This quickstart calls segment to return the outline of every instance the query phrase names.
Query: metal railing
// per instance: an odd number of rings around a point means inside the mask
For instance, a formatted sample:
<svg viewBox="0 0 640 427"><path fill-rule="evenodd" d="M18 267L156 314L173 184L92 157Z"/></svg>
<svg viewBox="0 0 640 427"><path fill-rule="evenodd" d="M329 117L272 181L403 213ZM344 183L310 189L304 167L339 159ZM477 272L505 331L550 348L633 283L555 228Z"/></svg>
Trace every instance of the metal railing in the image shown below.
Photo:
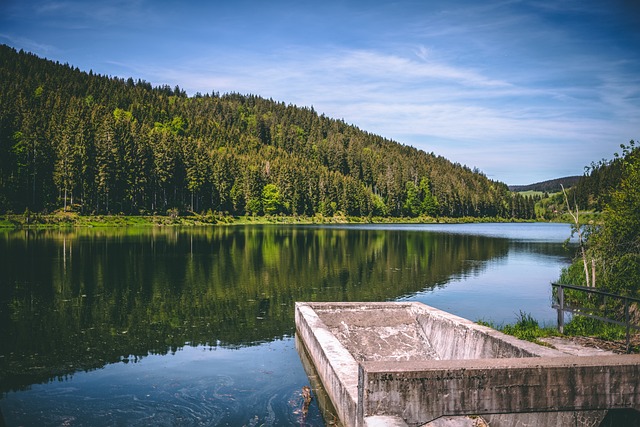
<svg viewBox="0 0 640 427"><path fill-rule="evenodd" d="M558 290L555 292L552 308L557 309L558 321L558 329L560 333L564 333L564 312L568 312L574 314L600 320L605 322L622 326L626 328L626 350L628 354L631 349L630 343L631 329L640 330L640 325L631 323L630 314L630 304L640 304L640 298L630 297L606 292L595 288L580 286L552 283L552 287ZM565 294L566 289L583 292L589 295L596 295L594 303L598 302L592 307L575 305L566 301ZM623 308L624 321L620 319L619 308ZM614 305L616 301L624 304L611 307L612 300ZM613 316L615 310L617 318L608 317Z"/></svg>

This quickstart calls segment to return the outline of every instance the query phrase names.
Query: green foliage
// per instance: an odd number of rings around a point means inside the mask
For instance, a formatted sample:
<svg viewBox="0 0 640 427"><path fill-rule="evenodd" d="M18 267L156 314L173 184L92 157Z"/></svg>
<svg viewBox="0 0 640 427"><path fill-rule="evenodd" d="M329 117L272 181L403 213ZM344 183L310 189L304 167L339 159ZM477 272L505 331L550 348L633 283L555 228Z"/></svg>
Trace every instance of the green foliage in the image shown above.
<svg viewBox="0 0 640 427"><path fill-rule="evenodd" d="M491 321L479 320L475 323L498 330L506 334L514 336L520 339L545 345L538 339L553 336L557 336L558 334L557 329L550 327L540 327L538 322L531 314L520 311L518 318L515 324L509 324L501 326L497 326Z"/></svg>
<svg viewBox="0 0 640 427"><path fill-rule="evenodd" d="M265 214L269 215L273 215L281 212L282 208L281 197L280 191L276 185L271 183L264 186L262 193L262 206Z"/></svg>
<svg viewBox="0 0 640 427"><path fill-rule="evenodd" d="M564 336L578 336L580 337L589 336L611 341L620 341L626 339L626 331L624 327L583 316L574 316L564 327ZM521 311L518 319L515 324L497 327L491 322L481 320L476 323L499 330L504 333L528 341L543 344L538 339L560 335L554 327L540 327L538 321L529 314Z"/></svg>
<svg viewBox="0 0 640 427"><path fill-rule="evenodd" d="M180 135L181 136L185 134L186 124L183 118L179 116L174 116L170 121L162 122L154 122L154 130L161 132L169 132L176 136Z"/></svg>
<svg viewBox="0 0 640 427"><path fill-rule="evenodd" d="M489 320L489 321L482 319L480 319L476 321L476 323L482 326L485 326L490 328L497 329L497 328L494 322Z"/></svg>
<svg viewBox="0 0 640 427"><path fill-rule="evenodd" d="M428 177L423 177L417 187L411 180L405 184L405 202L403 208L405 215L412 217L421 215L436 216L438 212L438 204L436 198L432 195Z"/></svg>
<svg viewBox="0 0 640 427"><path fill-rule="evenodd" d="M610 291L635 296L640 295L640 214L640 147L635 147L635 142L631 141L628 147L623 145L623 156L621 162L621 180L619 185L613 190L603 214L601 226L594 232L590 241L591 246L590 255L596 260L598 275L602 287Z"/></svg>
<svg viewBox="0 0 640 427"><path fill-rule="evenodd" d="M581 260L577 260L579 261L574 262L567 267L563 268L558 282L564 284L579 286L586 286L585 277L583 267Z"/></svg>
<svg viewBox="0 0 640 427"><path fill-rule="evenodd" d="M247 201L246 206L246 212L253 215L258 215L262 213L262 204L260 199L256 198L252 198Z"/></svg>
<svg viewBox="0 0 640 427"><path fill-rule="evenodd" d="M615 189L619 186L623 176L624 163L623 158L626 154L623 153L622 157L616 153L613 160L602 160L598 162L592 162L590 166L585 167L585 174L574 182L566 183L568 198L572 205L580 208L580 216L583 217L604 211ZM565 222L573 222L567 213L563 192L558 192L540 200L536 207L538 216L540 218Z"/></svg>
<svg viewBox="0 0 640 427"><path fill-rule="evenodd" d="M117 121L131 121L133 120L133 116L131 112L127 111L124 110L120 108L116 108L113 112L114 119Z"/></svg>
<svg viewBox="0 0 640 427"><path fill-rule="evenodd" d="M640 295L640 215L640 150L632 140L628 146L622 145L623 155L610 162L605 162L593 171L607 168L615 170L616 183L610 185L610 192L600 196L600 200L608 200L603 212L596 222L591 220L584 228L586 243L589 275L596 277L596 286L610 292L634 296ZM586 285L583 260L580 258L562 272L560 283L579 285Z"/></svg>
<svg viewBox="0 0 640 427"><path fill-rule="evenodd" d="M406 215L411 216L418 216L421 212L421 205L420 201L418 197L418 188L411 182L407 182L405 185L405 202L403 208Z"/></svg>
<svg viewBox="0 0 640 427"><path fill-rule="evenodd" d="M432 194L430 185L428 177L423 177L420 182L419 191L420 189L420 196L422 200L421 205L421 213L425 215L432 216L436 216L438 213L438 203L436 197Z"/></svg>
<svg viewBox="0 0 640 427"><path fill-rule="evenodd" d="M622 340L626 339L626 331L624 327L583 316L574 316L571 321L565 325L564 330L565 335L574 336L593 336L607 340Z"/></svg>
<svg viewBox="0 0 640 427"><path fill-rule="evenodd" d="M612 293L636 297L640 295L640 213L640 150L632 140L628 146L622 145L623 155L618 157L612 162L602 162L606 167L616 170L616 184L611 186L610 193L601 195L600 200L608 200L598 223L591 224L585 229L587 250L584 258L588 259L586 267L582 256L571 265L563 270L560 279L561 283L585 286L595 279L591 285ZM601 297L568 290L565 294L565 303L581 307L592 314L619 321L625 321L624 305L620 301L610 298L606 300ZM565 328L566 333L578 335L594 335L607 339L621 339L625 332L624 328L589 318L576 316ZM637 322L637 307L631 307L632 318Z"/></svg>
<svg viewBox="0 0 640 427"><path fill-rule="evenodd" d="M388 215L388 209L383 199L378 194L374 194L371 196L372 208L372 215L377 216L381 216L383 217Z"/></svg>
<svg viewBox="0 0 640 427"><path fill-rule="evenodd" d="M547 327L541 328L537 320L533 318L531 314L520 311L519 317L516 323L512 325L506 325L500 330L508 335L512 335L520 339L535 342L540 338L557 335L557 331L553 328Z"/></svg>

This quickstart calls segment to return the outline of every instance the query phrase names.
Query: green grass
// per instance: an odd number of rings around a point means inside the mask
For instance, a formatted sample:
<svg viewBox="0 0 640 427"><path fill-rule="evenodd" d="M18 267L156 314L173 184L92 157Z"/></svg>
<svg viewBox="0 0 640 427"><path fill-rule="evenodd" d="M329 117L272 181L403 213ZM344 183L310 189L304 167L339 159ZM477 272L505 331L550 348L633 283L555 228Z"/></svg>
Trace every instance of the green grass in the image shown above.
<svg viewBox="0 0 640 427"><path fill-rule="evenodd" d="M538 339L543 338L556 336L579 337L593 337L608 341L622 341L626 339L626 332L625 328L621 326L582 316L574 316L573 319L564 326L564 334L560 334L555 327L541 327L536 319L529 314L521 311L518 319L515 324L510 324L497 326L490 322L480 320L476 323L490 327L517 338L539 344L547 345Z"/></svg>
<svg viewBox="0 0 640 427"><path fill-rule="evenodd" d="M65 212L60 210L50 214L31 213L19 214L8 213L0 218L0 228L26 228L87 227L161 226L227 225L232 224L240 225L255 224L365 224L369 223L382 224L424 224L437 223L446 224L500 222L515 222L512 220L492 217L488 218L462 217L463 218L431 217L423 216L414 218L406 217L356 217L344 215L339 213L333 216L324 216L320 214L313 216L296 216L278 215L256 216L233 216L217 212L209 212L205 214L190 213L182 216L172 215L81 215L76 212L69 211ZM530 221L515 221L519 222L532 222Z"/></svg>
<svg viewBox="0 0 640 427"><path fill-rule="evenodd" d="M565 335L572 336L590 336L612 341L626 340L626 329L622 326L601 321L596 319L580 316L575 316L570 322L565 325L564 329Z"/></svg>
<svg viewBox="0 0 640 427"><path fill-rule="evenodd" d="M502 332L516 337L523 340L534 342L541 344L538 338L543 338L558 335L558 331L554 328L550 327L541 327L536 319L533 318L530 314L520 311L519 317L516 323L512 325L506 325L502 327Z"/></svg>
<svg viewBox="0 0 640 427"><path fill-rule="evenodd" d="M530 196L539 196L543 197L545 193L542 191L529 190L525 191L521 191L517 193L525 197Z"/></svg>
<svg viewBox="0 0 640 427"><path fill-rule="evenodd" d="M520 311L519 317L515 324L511 324L496 326L491 322L481 320L476 323L496 329L506 334L514 336L517 338L543 345L546 345L538 339L542 338L559 335L558 331L552 327L541 327L536 319L533 318L530 314Z"/></svg>
<svg viewBox="0 0 640 427"><path fill-rule="evenodd" d="M4 218L1 218L0 221L0 228L15 228L16 226L14 223Z"/></svg>

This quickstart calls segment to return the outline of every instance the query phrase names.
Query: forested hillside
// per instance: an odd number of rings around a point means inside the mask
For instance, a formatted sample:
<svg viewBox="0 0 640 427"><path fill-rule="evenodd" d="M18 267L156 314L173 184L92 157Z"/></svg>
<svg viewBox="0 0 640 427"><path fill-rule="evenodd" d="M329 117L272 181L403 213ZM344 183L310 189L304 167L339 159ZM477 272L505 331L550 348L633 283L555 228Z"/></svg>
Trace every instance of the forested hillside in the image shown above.
<svg viewBox="0 0 640 427"><path fill-rule="evenodd" d="M603 212L611 200L612 194L620 188L621 183L624 179L624 167L627 157L633 152L636 157L638 148L632 139L628 145L621 144L623 150L622 155L616 154L612 160L602 160L598 162L594 162L589 166L585 167L585 172L569 189L566 182L561 183L565 186L567 197L561 192L542 200L537 214L539 218L552 219L560 213L567 212L566 200L569 200L572 209L578 209L584 212Z"/></svg>
<svg viewBox="0 0 640 427"><path fill-rule="evenodd" d="M526 185L515 185L509 186L509 190L516 192L537 191L545 193L553 193L560 192L563 186L567 188L574 186L583 176L570 176Z"/></svg>
<svg viewBox="0 0 640 427"><path fill-rule="evenodd" d="M345 123L316 113L312 108L302 108L250 95L212 93L189 96L178 87L153 87L145 81L102 76L57 63L2 45L0 49L0 212L47 211L70 209L87 214L117 213L134 214L217 211L237 215L254 214L388 216L420 216L534 218L534 200L510 192L505 184L489 180L485 175L431 153L427 153L366 132Z"/></svg>
<svg viewBox="0 0 640 427"><path fill-rule="evenodd" d="M623 151L622 156L616 154L613 160L603 160L599 162L593 162L589 167L585 168L585 174L569 192L570 199L574 201L580 209L599 211L603 211L609 202L613 191L620 187L620 184L624 177L623 171L626 157L633 151L637 149L632 139L629 146L621 145Z"/></svg>

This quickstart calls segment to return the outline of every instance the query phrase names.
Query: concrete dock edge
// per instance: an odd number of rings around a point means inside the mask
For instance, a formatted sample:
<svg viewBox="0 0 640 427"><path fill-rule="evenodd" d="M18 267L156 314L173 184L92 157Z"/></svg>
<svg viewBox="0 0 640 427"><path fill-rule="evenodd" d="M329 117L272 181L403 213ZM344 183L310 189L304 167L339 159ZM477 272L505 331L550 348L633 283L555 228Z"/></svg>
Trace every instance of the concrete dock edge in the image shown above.
<svg viewBox="0 0 640 427"><path fill-rule="evenodd" d="M357 427L386 425L411 426L469 425L470 417L481 416L492 426L576 425L605 426L613 419L640 420L640 355L572 356L558 350L523 341L420 303L312 303L296 302L296 333L308 355L335 410L343 425Z"/></svg>
<svg viewBox="0 0 640 427"><path fill-rule="evenodd" d="M346 426L356 426L358 384L358 364L353 357L330 332L311 307L305 303L296 303L296 330L313 360L316 370L327 393L331 399L339 417Z"/></svg>

